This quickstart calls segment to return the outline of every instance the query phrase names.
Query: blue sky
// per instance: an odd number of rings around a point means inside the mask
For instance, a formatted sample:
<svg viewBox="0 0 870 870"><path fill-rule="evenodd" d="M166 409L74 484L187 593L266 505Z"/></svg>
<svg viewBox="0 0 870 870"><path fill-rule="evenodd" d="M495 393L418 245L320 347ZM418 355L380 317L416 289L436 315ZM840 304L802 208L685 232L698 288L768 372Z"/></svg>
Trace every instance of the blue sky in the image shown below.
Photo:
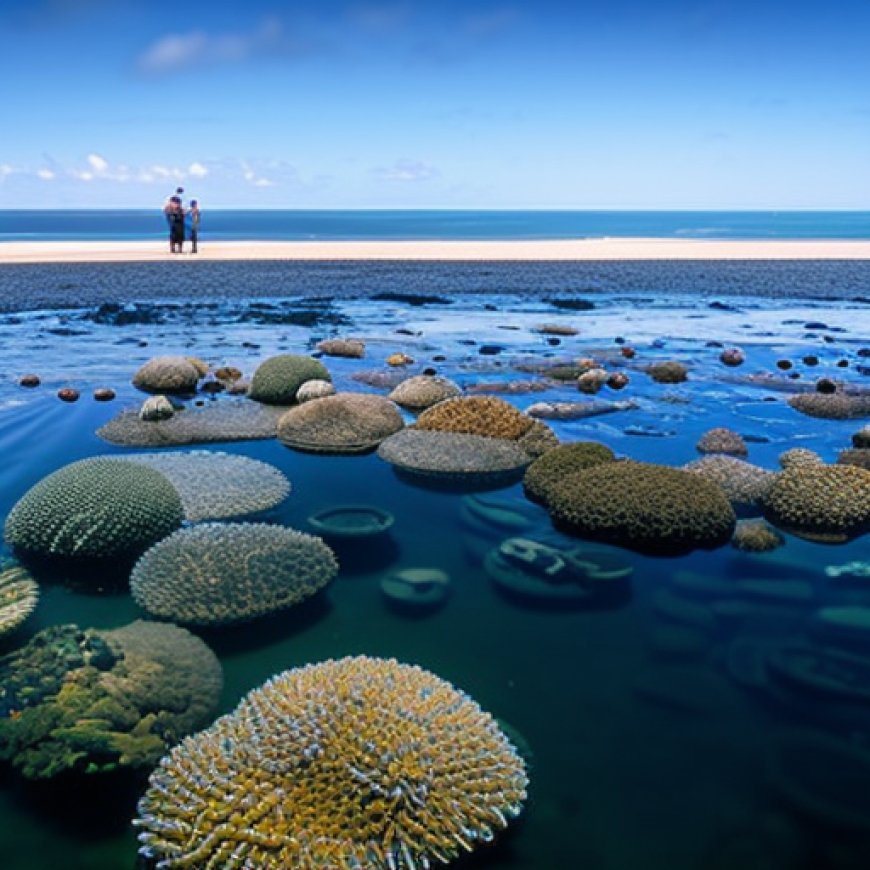
<svg viewBox="0 0 870 870"><path fill-rule="evenodd" d="M0 10L0 208L150 207L180 183L209 207L396 208L870 208L870 1L770 2L763 0L600 0L596 3L429 2L322 2L103 0L4 0Z"/></svg>

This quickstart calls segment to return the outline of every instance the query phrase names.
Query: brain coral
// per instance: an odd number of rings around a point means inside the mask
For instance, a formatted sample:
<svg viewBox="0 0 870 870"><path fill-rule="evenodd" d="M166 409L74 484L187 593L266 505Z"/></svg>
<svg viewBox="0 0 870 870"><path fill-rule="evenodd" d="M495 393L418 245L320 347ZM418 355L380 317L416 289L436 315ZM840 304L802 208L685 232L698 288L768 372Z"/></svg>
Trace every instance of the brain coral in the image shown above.
<svg viewBox="0 0 870 870"><path fill-rule="evenodd" d="M804 538L822 542L841 543L866 532L870 526L870 471L851 465L819 465L807 464L787 468L779 475L770 490L765 502L765 514L768 520L783 529Z"/></svg>
<svg viewBox="0 0 870 870"><path fill-rule="evenodd" d="M317 360L304 355L284 354L269 358L259 365L253 376L249 392L250 398L267 404L288 405L295 401L297 391L304 382L315 379L330 381L331 377L325 366Z"/></svg>
<svg viewBox="0 0 870 870"><path fill-rule="evenodd" d="M36 607L39 599L39 588L29 573L22 566L0 560L0 638L9 633L23 623Z"/></svg>
<svg viewBox="0 0 870 870"><path fill-rule="evenodd" d="M731 542L736 549L747 552L766 552L776 549L786 542L780 533L763 521L742 521L737 524Z"/></svg>
<svg viewBox="0 0 870 870"><path fill-rule="evenodd" d="M707 454L726 454L740 456L744 456L748 454L746 443L740 434L724 427L718 427L709 430L702 435L695 448L700 452Z"/></svg>
<svg viewBox="0 0 870 870"><path fill-rule="evenodd" d="M850 395L842 393L825 394L815 392L803 393L789 397L788 402L791 407L808 416L827 419L854 419L870 416L870 396L864 395Z"/></svg>
<svg viewBox="0 0 870 870"><path fill-rule="evenodd" d="M187 452L174 451L128 455L125 459L153 468L166 476L179 493L187 520L192 521L237 517L266 510L283 501L290 491L290 483L280 470L269 464L241 455L199 450Z"/></svg>
<svg viewBox="0 0 870 870"><path fill-rule="evenodd" d="M668 384L679 383L686 381L688 376L688 368L684 364L677 361L664 361L651 364L646 367L645 371L655 382Z"/></svg>
<svg viewBox="0 0 870 870"><path fill-rule="evenodd" d="M148 361L136 372L132 380L133 385L140 389L155 393L194 393L200 376L199 370L188 358L181 356L159 356Z"/></svg>
<svg viewBox="0 0 870 870"><path fill-rule="evenodd" d="M38 556L106 559L136 555L180 526L184 516L181 499L169 480L158 471L123 459L93 458L72 463L48 476L31 488L13 507L7 518L4 531L7 544Z"/></svg>
<svg viewBox="0 0 870 870"><path fill-rule="evenodd" d="M699 475L719 485L735 507L755 508L762 502L775 478L776 474L735 457L722 454L707 456L683 466L685 470Z"/></svg>
<svg viewBox="0 0 870 870"><path fill-rule="evenodd" d="M684 470L653 464L626 461L607 463L573 473L549 488L548 509L555 524L565 531L647 552L662 553L681 553L696 548L714 548L728 542L734 530L736 518L729 501L719 486Z"/></svg>
<svg viewBox="0 0 870 870"><path fill-rule="evenodd" d="M248 620L295 604L311 596L331 581L337 572L338 565L332 550L319 538L283 527L259 523L220 524L207 523L178 531L149 549L137 562L131 575L130 586L135 601L152 615L181 623L201 625L218 625Z"/></svg>
<svg viewBox="0 0 870 870"><path fill-rule="evenodd" d="M454 382L446 378L435 375L417 375L402 381L389 395L389 399L401 406L413 410L424 409L450 398L458 397L461 391Z"/></svg>
<svg viewBox="0 0 870 870"><path fill-rule="evenodd" d="M520 445L512 441L473 435L406 428L383 441L378 450L378 456L393 465L396 470L412 477L453 479L481 485L517 479L531 460Z"/></svg>
<svg viewBox="0 0 870 870"><path fill-rule="evenodd" d="M783 469L809 464L818 465L824 464L824 461L820 455L814 451L807 448L790 448L779 455L778 462Z"/></svg>
<svg viewBox="0 0 870 870"><path fill-rule="evenodd" d="M404 422L396 406L385 398L371 394L338 393L332 396L310 401L288 410L279 420L277 433L280 441L286 446L304 451L328 453L360 453L374 449L383 439L403 428Z"/></svg>
<svg viewBox="0 0 870 870"><path fill-rule="evenodd" d="M182 628L168 624L138 621L112 631L81 630L75 625L53 626L38 633L27 645L0 659L0 757L9 761L29 778L49 778L70 769L87 773L107 772L118 767L149 768L181 737L205 725L215 713L222 687L222 670L217 658L203 642Z"/></svg>
<svg viewBox="0 0 870 870"><path fill-rule="evenodd" d="M449 861L487 841L521 811L527 784L525 764L493 718L464 693L419 667L364 656L314 664L281 673L247 695L235 711L174 749L151 775L148 788L138 807L140 852L166 870L187 867L317 870L324 868L357 868L361 870L418 870Z"/></svg>
<svg viewBox="0 0 870 870"><path fill-rule="evenodd" d="M514 440L518 439L530 429L534 421L505 400L495 397L460 397L442 401L422 412L415 423L418 429L467 434Z"/></svg>
<svg viewBox="0 0 870 870"><path fill-rule="evenodd" d="M533 462L526 471L523 480L524 491L530 500L546 504L547 494L551 486L570 474L603 463L616 461L612 450L604 445L596 442L575 442L560 445L549 451Z"/></svg>

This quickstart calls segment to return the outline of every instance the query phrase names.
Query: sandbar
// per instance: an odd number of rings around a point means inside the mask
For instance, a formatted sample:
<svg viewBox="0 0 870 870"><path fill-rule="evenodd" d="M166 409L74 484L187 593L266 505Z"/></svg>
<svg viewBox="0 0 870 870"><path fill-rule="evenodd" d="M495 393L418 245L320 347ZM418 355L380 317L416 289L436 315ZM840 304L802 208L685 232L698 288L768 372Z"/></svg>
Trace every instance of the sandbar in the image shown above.
<svg viewBox="0 0 870 870"><path fill-rule="evenodd" d="M516 261L654 261L839 260L870 260L870 240L780 240L776 241L637 238L602 238L594 239L457 241L452 240L349 241L201 241L199 254L170 254L163 241L0 242L0 264L176 261L180 262L260 260L291 261Z"/></svg>

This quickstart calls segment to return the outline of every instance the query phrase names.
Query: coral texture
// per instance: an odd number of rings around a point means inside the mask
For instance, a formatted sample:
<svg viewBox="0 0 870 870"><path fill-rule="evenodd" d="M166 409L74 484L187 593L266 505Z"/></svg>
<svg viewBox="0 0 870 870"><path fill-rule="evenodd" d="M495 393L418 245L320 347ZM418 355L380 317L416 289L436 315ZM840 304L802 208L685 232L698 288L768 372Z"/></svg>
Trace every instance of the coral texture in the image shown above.
<svg viewBox="0 0 870 870"><path fill-rule="evenodd" d="M652 363L645 368L646 373L657 383L671 384L680 383L686 381L688 377L688 368L684 364L677 361L664 361L662 362Z"/></svg>
<svg viewBox="0 0 870 870"><path fill-rule="evenodd" d="M526 471L523 480L524 491L530 500L546 504L550 487L569 475L575 472L604 463L616 461L612 450L604 445L596 442L575 442L557 446L534 461Z"/></svg>
<svg viewBox="0 0 870 870"><path fill-rule="evenodd" d="M837 464L843 464L854 465L870 471L870 449L864 448L862 449L849 449L841 451L838 455L837 460Z"/></svg>
<svg viewBox="0 0 870 870"><path fill-rule="evenodd" d="M558 446L560 442L555 432L545 423L535 419L532 425L516 442L526 453L532 459L536 459Z"/></svg>
<svg viewBox="0 0 870 870"><path fill-rule="evenodd" d="M412 410L418 410L425 409L447 399L458 397L461 391L457 385L449 379L435 375L417 375L404 380L392 390L388 398L403 407Z"/></svg>
<svg viewBox="0 0 870 870"><path fill-rule="evenodd" d="M365 342L358 339L340 339L339 338L322 340L316 345L316 349L326 355L330 356L352 358L363 358L365 350Z"/></svg>
<svg viewBox="0 0 870 870"><path fill-rule="evenodd" d="M461 397L442 401L422 412L415 423L418 429L483 436L493 438L516 440L526 433L531 427L534 421L505 400L494 397Z"/></svg>
<svg viewBox="0 0 870 870"><path fill-rule="evenodd" d="M736 518L729 501L719 486L687 471L655 464L625 461L608 463L571 474L549 488L548 509L555 524L565 531L647 552L676 553L698 548L712 549L728 542L734 530Z"/></svg>
<svg viewBox="0 0 870 870"><path fill-rule="evenodd" d="M319 538L287 528L260 523L206 524L182 529L150 548L136 563L131 576L130 587L135 601L152 615L184 624L217 625L243 621L289 607L313 595L334 578L339 567L332 550Z"/></svg>
<svg viewBox="0 0 870 870"><path fill-rule="evenodd" d="M783 470L801 465L820 465L825 463L820 455L814 451L807 448L790 448L779 455L778 461Z"/></svg>
<svg viewBox="0 0 870 870"><path fill-rule="evenodd" d="M89 774L110 771L120 767L149 768L183 736L206 725L216 710L222 687L222 669L216 657L202 641L182 628L169 624L138 621L112 631L81 630L75 625L53 626L38 633L27 645L0 659L0 757L9 761L28 778L49 778L71 769Z"/></svg>
<svg viewBox="0 0 870 870"><path fill-rule="evenodd" d="M314 379L331 381L331 375L322 363L308 356L291 354L284 354L269 358L259 365L252 378L249 393L250 398L263 403L279 405L288 405L294 403L298 389L304 382Z"/></svg>
<svg viewBox="0 0 870 870"><path fill-rule="evenodd" d="M159 356L147 361L134 375L132 381L133 385L142 390L155 393L195 393L198 381L201 376L199 370L188 358L181 356Z"/></svg>
<svg viewBox="0 0 870 870"><path fill-rule="evenodd" d="M20 565L0 560L0 637L10 633L22 624L34 610L39 600L39 589L29 572Z"/></svg>
<svg viewBox="0 0 870 870"><path fill-rule="evenodd" d="M771 551L783 545L785 541L780 533L765 522L761 521L740 521L736 527L731 542L736 549L747 552L766 552Z"/></svg>
<svg viewBox="0 0 870 870"><path fill-rule="evenodd" d="M842 393L833 393L829 394L815 392L803 393L789 397L788 404L797 411L812 417L827 419L856 419L870 416L870 396L864 395L850 395Z"/></svg>
<svg viewBox="0 0 870 870"><path fill-rule="evenodd" d="M870 471L851 465L807 465L786 468L772 485L765 502L765 514L768 520L778 527L804 538L822 542L841 543L866 532L870 527Z"/></svg>
<svg viewBox="0 0 870 870"><path fill-rule="evenodd" d="M288 410L279 420L277 432L279 440L286 446L300 450L322 453L361 453L374 449L381 441L404 427L404 422L395 404L380 396L370 394L338 393L332 396L310 401Z"/></svg>
<svg viewBox="0 0 870 870"><path fill-rule="evenodd" d="M723 427L718 427L709 430L703 434L697 443L696 448L700 453L709 454L726 454L734 456L744 456L748 454L748 449L742 436L730 429Z"/></svg>
<svg viewBox="0 0 870 870"><path fill-rule="evenodd" d="M79 461L66 466L40 481L19 500L8 515L5 526L5 540L14 547L39 556L107 559L136 555L180 526L184 516L181 498L164 474L140 464L121 459L94 458Z"/></svg>
<svg viewBox="0 0 870 870"><path fill-rule="evenodd" d="M188 867L316 870L320 868L365 868L369 870L413 870L447 862L492 836L522 810L527 781L524 763L494 719L466 695L431 673L393 660L357 657L311 665L281 673L247 695L235 711L177 747L156 768L138 810L140 852L166 870Z"/></svg>
<svg viewBox="0 0 870 870"><path fill-rule="evenodd" d="M735 507L755 508L761 504L774 480L776 475L772 472L735 457L718 453L694 461L683 466L684 470L694 473L719 485Z"/></svg>
<svg viewBox="0 0 870 870"><path fill-rule="evenodd" d="M297 391L296 396L296 401L301 403L336 394L336 388L331 382L323 380L313 379L302 384Z"/></svg>

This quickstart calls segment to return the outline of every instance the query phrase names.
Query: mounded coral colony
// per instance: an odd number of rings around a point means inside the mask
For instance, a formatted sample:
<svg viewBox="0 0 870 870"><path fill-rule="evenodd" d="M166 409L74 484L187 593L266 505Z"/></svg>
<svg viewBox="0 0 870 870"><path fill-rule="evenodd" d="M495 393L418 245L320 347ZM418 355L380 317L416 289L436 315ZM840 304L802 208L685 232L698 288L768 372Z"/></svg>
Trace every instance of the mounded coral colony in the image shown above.
<svg viewBox="0 0 870 870"><path fill-rule="evenodd" d="M403 407L413 410L425 409L437 403L460 395L460 389L454 382L446 378L435 375L417 375L404 380L390 392L388 398Z"/></svg>
<svg viewBox="0 0 870 870"><path fill-rule="evenodd" d="M547 508L555 524L567 532L648 552L673 554L700 548L712 549L729 542L737 520L728 498L718 485L684 470L656 464L625 461L607 463L568 475L549 488Z"/></svg>
<svg viewBox="0 0 870 870"><path fill-rule="evenodd" d="M523 486L528 499L546 504L548 491L551 486L571 473L604 463L616 461L612 450L604 445L596 442L575 442L568 444L562 444L547 452L532 463L526 471L523 481Z"/></svg>
<svg viewBox="0 0 870 870"><path fill-rule="evenodd" d="M188 867L316 870L329 867L364 868L368 870L414 870L449 861L489 839L521 811L527 787L526 766L494 719L465 694L419 667L363 656L316 664L284 672L248 694L235 711L172 750L153 773L138 810L140 852L163 870Z"/></svg>
<svg viewBox="0 0 870 870"><path fill-rule="evenodd" d="M150 548L134 566L130 583L132 594L137 603L154 616L186 624L219 625L244 621L291 606L313 595L331 581L339 570L333 551L319 538L287 528L260 523L207 523L195 527L182 529Z"/></svg>
<svg viewBox="0 0 870 870"><path fill-rule="evenodd" d="M180 526L184 517L182 502L177 491L163 474L140 464L122 459L92 458L73 463L58 470L35 485L14 505L7 518L4 531L5 540L12 547L37 556L95 559L123 558L136 555Z"/></svg>
<svg viewBox="0 0 870 870"><path fill-rule="evenodd" d="M422 412L416 422L417 429L467 434L511 440L518 440L532 427L534 420L514 407L511 403L497 397L461 397L442 401Z"/></svg>
<svg viewBox="0 0 870 870"><path fill-rule="evenodd" d="M207 371L207 365L204 372L194 359L181 356L161 356L153 358L144 364L134 375L132 381L133 385L145 391L155 393L194 393L199 380Z"/></svg>
<svg viewBox="0 0 870 870"><path fill-rule="evenodd" d="M316 379L330 381L331 375L325 366L317 360L307 356L292 354L283 354L269 358L259 365L252 378L249 393L250 398L268 404L289 405L294 403L299 387L307 381Z"/></svg>

